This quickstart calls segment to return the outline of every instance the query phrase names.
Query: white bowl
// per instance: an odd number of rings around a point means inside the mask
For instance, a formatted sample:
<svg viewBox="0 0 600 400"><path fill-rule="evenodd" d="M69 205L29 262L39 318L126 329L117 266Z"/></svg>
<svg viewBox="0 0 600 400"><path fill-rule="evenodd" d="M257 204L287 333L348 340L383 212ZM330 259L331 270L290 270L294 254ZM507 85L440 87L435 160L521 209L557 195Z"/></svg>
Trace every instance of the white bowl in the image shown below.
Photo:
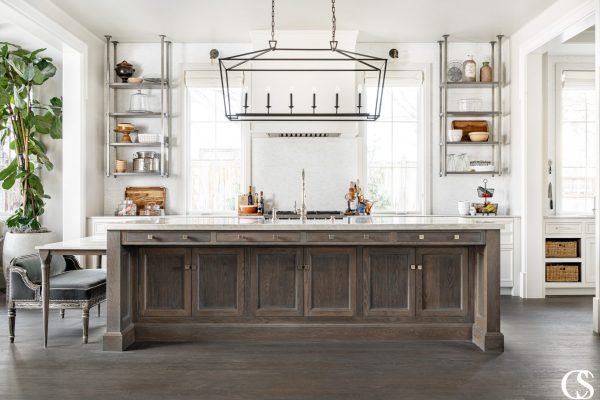
<svg viewBox="0 0 600 400"><path fill-rule="evenodd" d="M447 137L449 142L460 142L462 138L463 132L462 130L458 129L449 129L448 132Z"/></svg>

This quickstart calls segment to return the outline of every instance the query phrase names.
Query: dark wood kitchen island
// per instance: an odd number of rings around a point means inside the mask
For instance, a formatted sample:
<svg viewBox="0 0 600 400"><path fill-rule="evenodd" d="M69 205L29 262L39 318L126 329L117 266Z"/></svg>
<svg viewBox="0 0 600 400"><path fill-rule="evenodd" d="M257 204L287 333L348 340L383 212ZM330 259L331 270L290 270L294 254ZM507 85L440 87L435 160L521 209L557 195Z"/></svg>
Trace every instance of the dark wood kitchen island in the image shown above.
<svg viewBox="0 0 600 400"><path fill-rule="evenodd" d="M216 218L160 218L133 223L111 225L108 230L108 263L107 286L108 310L107 331L103 339L103 350L122 351L135 342L204 341L219 340L389 340L410 339L471 341L484 351L503 351L504 338L500 330L500 225L467 223L461 218L363 217L332 221L279 221L274 223L260 219Z"/></svg>

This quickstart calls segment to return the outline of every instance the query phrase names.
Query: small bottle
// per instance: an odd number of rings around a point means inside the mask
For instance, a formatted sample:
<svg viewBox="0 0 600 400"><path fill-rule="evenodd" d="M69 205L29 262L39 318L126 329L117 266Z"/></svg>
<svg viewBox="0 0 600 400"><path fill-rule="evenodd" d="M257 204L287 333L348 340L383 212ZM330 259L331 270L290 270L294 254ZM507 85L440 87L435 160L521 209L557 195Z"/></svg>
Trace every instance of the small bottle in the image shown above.
<svg viewBox="0 0 600 400"><path fill-rule="evenodd" d="M489 64L490 63L486 61L481 64L483 64L480 70L480 81L483 82L492 82L493 80L493 71Z"/></svg>
<svg viewBox="0 0 600 400"><path fill-rule="evenodd" d="M254 200L252 192L252 186L249 186L248 193L248 198L247 205L254 205Z"/></svg>
<svg viewBox="0 0 600 400"><path fill-rule="evenodd" d="M474 60L472 55L468 55L466 60L464 61L463 66L463 82L475 82L476 80L476 64Z"/></svg>
<svg viewBox="0 0 600 400"><path fill-rule="evenodd" d="M263 192L261 191L259 196L258 207L257 211L259 214L263 214L264 212L264 201Z"/></svg>

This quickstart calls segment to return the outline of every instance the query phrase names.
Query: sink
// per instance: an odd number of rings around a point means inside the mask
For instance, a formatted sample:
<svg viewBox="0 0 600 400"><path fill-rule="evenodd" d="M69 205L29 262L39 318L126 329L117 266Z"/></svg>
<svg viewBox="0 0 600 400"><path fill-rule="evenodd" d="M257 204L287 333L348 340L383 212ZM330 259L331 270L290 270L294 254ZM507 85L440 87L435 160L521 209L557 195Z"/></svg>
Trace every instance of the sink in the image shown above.
<svg viewBox="0 0 600 400"><path fill-rule="evenodd" d="M344 215L342 212L336 211L308 211L307 214L307 219L330 219L332 216L336 219L343 219ZM300 215L293 211L278 211L276 216L280 219L300 219ZM271 214L269 214L264 217L267 218L271 218Z"/></svg>

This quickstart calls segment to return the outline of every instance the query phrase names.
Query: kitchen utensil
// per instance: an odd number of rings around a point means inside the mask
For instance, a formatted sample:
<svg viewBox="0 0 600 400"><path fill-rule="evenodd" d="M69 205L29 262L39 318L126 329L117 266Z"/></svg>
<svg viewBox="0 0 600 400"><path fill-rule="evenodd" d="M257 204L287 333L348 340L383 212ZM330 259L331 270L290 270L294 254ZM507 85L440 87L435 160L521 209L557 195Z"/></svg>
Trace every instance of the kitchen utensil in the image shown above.
<svg viewBox="0 0 600 400"><path fill-rule="evenodd" d="M166 187L127 187L125 190L125 197L131 199L136 205L139 210L145 209L147 204L153 203L163 210L167 209L166 208Z"/></svg>
<svg viewBox="0 0 600 400"><path fill-rule="evenodd" d="M258 205L256 204L254 205L240 205L240 213L243 214L255 214L257 213Z"/></svg>
<svg viewBox="0 0 600 400"><path fill-rule="evenodd" d="M115 66L115 71L117 76L121 78L123 83L127 83L128 82L128 78L132 76L135 71L132 64L131 64L124 60L120 63Z"/></svg>
<svg viewBox="0 0 600 400"><path fill-rule="evenodd" d="M127 80L128 83L133 84L139 84L143 83L144 79L141 77L129 77Z"/></svg>
<svg viewBox="0 0 600 400"><path fill-rule="evenodd" d="M552 186L552 182L549 182L548 188L548 192L549 206L550 210L553 210L553 195Z"/></svg>
<svg viewBox="0 0 600 400"><path fill-rule="evenodd" d="M130 100L130 107L129 112L140 113L147 112L147 95L138 90L135 94L131 95Z"/></svg>
<svg viewBox="0 0 600 400"><path fill-rule="evenodd" d="M127 161L125 160L116 160L115 165L115 171L118 173L122 173L127 172Z"/></svg>
<svg viewBox="0 0 600 400"><path fill-rule="evenodd" d="M141 151L134 153L133 166L133 171L138 172L157 172L160 168L160 163L159 154L153 151Z"/></svg>
<svg viewBox="0 0 600 400"><path fill-rule="evenodd" d="M458 201L458 211L459 215L469 215L471 204L469 201Z"/></svg>
<svg viewBox="0 0 600 400"><path fill-rule="evenodd" d="M488 132L488 125L487 121L483 120L453 120L451 125L453 129L462 129L463 133L462 141L470 141L468 134L472 132Z"/></svg>
<svg viewBox="0 0 600 400"><path fill-rule="evenodd" d="M450 142L460 142L462 138L463 134L463 131L459 129L449 129L447 135L449 143Z"/></svg>
<svg viewBox="0 0 600 400"><path fill-rule="evenodd" d="M468 112L476 111L480 111L482 103L481 99L461 99L457 101L457 106L459 111Z"/></svg>
<svg viewBox="0 0 600 400"><path fill-rule="evenodd" d="M489 137L489 133L487 132L470 132L468 135L470 140L474 142L484 142L488 141Z"/></svg>

